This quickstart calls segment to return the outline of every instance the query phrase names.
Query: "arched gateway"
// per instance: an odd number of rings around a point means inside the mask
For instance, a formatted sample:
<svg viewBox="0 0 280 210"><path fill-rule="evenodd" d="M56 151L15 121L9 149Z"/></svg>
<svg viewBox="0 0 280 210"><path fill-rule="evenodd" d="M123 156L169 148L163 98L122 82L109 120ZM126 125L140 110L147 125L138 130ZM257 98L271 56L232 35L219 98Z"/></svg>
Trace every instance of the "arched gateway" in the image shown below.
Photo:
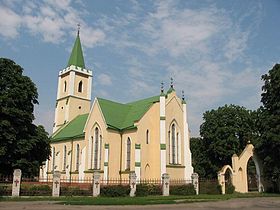
<svg viewBox="0 0 280 210"><path fill-rule="evenodd" d="M244 193L248 192L247 170L248 161L252 158L255 164L256 168L257 179L258 185L258 190L259 192L263 192L264 190L261 178L262 172L262 168L260 162L257 157L254 153L254 146L251 144L249 142L239 157L235 154L232 157L232 167L229 165L225 165L218 173L218 179L219 183L222 187L222 194L225 194L225 189L226 185L225 174L228 170L230 172L232 180L231 180L233 185L235 186L235 191L239 192Z"/></svg>

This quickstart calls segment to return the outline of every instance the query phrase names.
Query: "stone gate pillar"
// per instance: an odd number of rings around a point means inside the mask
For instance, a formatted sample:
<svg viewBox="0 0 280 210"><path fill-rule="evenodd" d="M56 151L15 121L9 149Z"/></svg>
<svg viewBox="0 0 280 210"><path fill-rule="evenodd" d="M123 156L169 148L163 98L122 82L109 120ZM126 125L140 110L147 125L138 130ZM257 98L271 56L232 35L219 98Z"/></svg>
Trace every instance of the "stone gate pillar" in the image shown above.
<svg viewBox="0 0 280 210"><path fill-rule="evenodd" d="M94 172L93 177L93 197L96 197L100 195L100 172Z"/></svg>
<svg viewBox="0 0 280 210"><path fill-rule="evenodd" d="M136 188L136 177L137 179L136 173L133 172L129 174L130 186L130 197L134 197L135 196Z"/></svg>
<svg viewBox="0 0 280 210"><path fill-rule="evenodd" d="M162 195L165 196L169 196L169 192L170 178L169 174L165 173L163 174L162 175Z"/></svg>
<svg viewBox="0 0 280 210"><path fill-rule="evenodd" d="M12 197L14 197L19 196L20 192L21 175L22 174L20 169L15 169L13 174L13 178L12 193Z"/></svg>
<svg viewBox="0 0 280 210"><path fill-rule="evenodd" d="M199 175L197 173L193 173L191 177L192 179L192 183L193 185L197 195L199 194Z"/></svg>
<svg viewBox="0 0 280 210"><path fill-rule="evenodd" d="M54 171L53 176L53 180L52 195L54 197L59 197L60 193L60 181L61 173L58 171Z"/></svg>

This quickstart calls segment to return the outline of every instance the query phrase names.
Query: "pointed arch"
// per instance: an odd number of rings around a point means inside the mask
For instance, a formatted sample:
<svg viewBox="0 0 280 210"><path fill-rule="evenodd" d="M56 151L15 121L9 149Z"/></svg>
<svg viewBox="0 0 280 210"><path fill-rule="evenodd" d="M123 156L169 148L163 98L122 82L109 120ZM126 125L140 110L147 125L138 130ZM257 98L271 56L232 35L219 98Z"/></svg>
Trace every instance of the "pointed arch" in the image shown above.
<svg viewBox="0 0 280 210"><path fill-rule="evenodd" d="M172 164L181 164L181 134L180 129L175 119L173 119L169 127L168 136L169 142L169 163Z"/></svg>

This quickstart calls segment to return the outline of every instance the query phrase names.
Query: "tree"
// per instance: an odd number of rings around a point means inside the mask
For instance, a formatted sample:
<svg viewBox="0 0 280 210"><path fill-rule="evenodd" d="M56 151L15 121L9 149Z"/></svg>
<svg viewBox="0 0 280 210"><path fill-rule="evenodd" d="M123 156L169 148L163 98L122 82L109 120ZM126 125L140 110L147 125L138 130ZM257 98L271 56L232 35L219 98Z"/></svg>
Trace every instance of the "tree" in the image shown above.
<svg viewBox="0 0 280 210"><path fill-rule="evenodd" d="M200 177L207 177L207 168L208 170L211 166L211 163L207 157L206 148L206 146L203 139L199 137L195 137L197 138L191 138L190 141L190 145L192 153L192 166L194 167L194 171L199 174Z"/></svg>
<svg viewBox="0 0 280 210"><path fill-rule="evenodd" d="M279 191L280 186L280 163L279 159L280 149L280 64L276 64L268 73L262 76L264 83L262 90L263 91L261 101L263 105L258 111L258 126L260 134L261 139L256 148L257 153L263 161L264 174L268 179L272 181L275 187L275 191Z"/></svg>
<svg viewBox="0 0 280 210"><path fill-rule="evenodd" d="M226 164L231 164L231 158L233 154L239 154L245 147L248 141L255 141L257 140L254 117L255 113L243 107L235 105L224 105L226 106L220 107L216 110L206 111L203 116L204 121L200 128L200 134L202 138L200 144L202 149L199 151L202 161L200 160L199 164L202 166L196 166L203 169L204 173L207 178L216 178L218 171Z"/></svg>
<svg viewBox="0 0 280 210"><path fill-rule="evenodd" d="M14 168L20 168L25 175L38 175L39 166L50 156L50 147L49 145L50 141L47 133L42 126L37 126L32 123L34 119L33 113L35 104L38 104L38 95L36 87L29 77L23 75L23 68L15 63L14 61L4 58L0 58L0 174L11 175Z"/></svg>

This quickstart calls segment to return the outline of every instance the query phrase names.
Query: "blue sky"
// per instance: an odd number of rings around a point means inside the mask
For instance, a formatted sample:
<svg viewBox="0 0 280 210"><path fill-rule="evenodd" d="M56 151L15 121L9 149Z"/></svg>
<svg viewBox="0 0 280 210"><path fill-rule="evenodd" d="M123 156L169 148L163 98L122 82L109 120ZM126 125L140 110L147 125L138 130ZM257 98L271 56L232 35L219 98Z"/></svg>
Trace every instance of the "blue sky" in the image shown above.
<svg viewBox="0 0 280 210"><path fill-rule="evenodd" d="M40 1L8 0L0 0L0 57L6 57L12 59L25 69L24 74L30 77L38 87L40 105L35 109L36 123L44 125L47 130L51 133L53 123L57 86L58 71L66 66L75 38L77 30L77 23L81 23L81 30L80 34L84 52L86 67L93 70L93 97L98 96L121 102L126 102L159 94L161 81L165 82L165 90L169 89L170 77L174 77L176 93L180 96L184 89L188 107L188 120L192 136L198 136L203 112L231 103L241 105L251 109L259 108L262 82L259 78L268 71L275 63L280 62L280 27L279 23L280 0L274 0L202 0L162 1L94 0L83 1L59 0Z"/></svg>

